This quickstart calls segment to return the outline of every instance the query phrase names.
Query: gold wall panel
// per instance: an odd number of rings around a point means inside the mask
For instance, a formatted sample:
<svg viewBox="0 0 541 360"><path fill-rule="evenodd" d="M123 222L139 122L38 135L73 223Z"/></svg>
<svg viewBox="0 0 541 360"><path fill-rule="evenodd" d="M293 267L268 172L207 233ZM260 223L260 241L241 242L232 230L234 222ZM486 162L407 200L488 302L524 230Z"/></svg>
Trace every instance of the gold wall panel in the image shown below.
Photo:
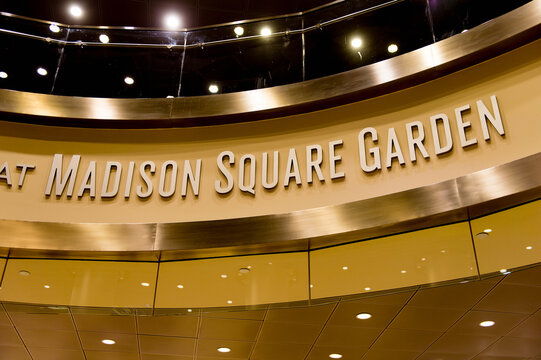
<svg viewBox="0 0 541 360"><path fill-rule="evenodd" d="M160 263L156 301L156 307L165 308L210 307L221 307L307 300L308 296L308 256L306 252L235 257Z"/></svg>
<svg viewBox="0 0 541 360"><path fill-rule="evenodd" d="M158 263L136 262L82 261L62 260L10 259L7 264L3 284L0 290L0 300L31 303L105 307L125 307L148 308L153 306L153 301ZM149 286L142 286L143 282Z"/></svg>
<svg viewBox="0 0 541 360"><path fill-rule="evenodd" d="M540 200L476 219L471 221L480 273L484 274L541 262L541 200ZM489 229L488 237L481 233Z"/></svg>
<svg viewBox="0 0 541 360"><path fill-rule="evenodd" d="M477 275L475 259L468 223L458 223L450 225L433 228L340 246L317 250L310 252L311 284L311 298L319 298L376 291L442 281L473 276Z"/></svg>

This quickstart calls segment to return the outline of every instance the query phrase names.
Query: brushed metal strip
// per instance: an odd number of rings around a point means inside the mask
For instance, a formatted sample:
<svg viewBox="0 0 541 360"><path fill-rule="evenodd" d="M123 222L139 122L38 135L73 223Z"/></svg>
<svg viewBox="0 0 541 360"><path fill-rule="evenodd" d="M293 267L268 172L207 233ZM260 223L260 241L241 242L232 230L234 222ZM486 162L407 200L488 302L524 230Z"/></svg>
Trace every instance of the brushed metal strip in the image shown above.
<svg viewBox="0 0 541 360"><path fill-rule="evenodd" d="M283 214L214 221L153 224L74 224L0 220L0 248L12 248L10 256L23 257L46 257L125 259L152 261L279 252L288 251L300 251L468 220L473 215L480 216L528 201L541 198L541 152L516 161L439 183L383 196L355 202Z"/></svg>
<svg viewBox="0 0 541 360"><path fill-rule="evenodd" d="M124 224L72 223L39 222L7 220L0 220L0 247L39 250L75 251L98 252L145 251L153 251L154 247L156 224Z"/></svg>
<svg viewBox="0 0 541 360"><path fill-rule="evenodd" d="M541 35L541 0L534 0L517 9L476 27L466 32L402 55L346 72L299 83L235 93L167 99L134 99L88 98L39 94L0 89L0 112L5 120L49 125L112 128L160 128L201 126L248 121L312 111L389 93L431 80L475 64L538 39Z"/></svg>

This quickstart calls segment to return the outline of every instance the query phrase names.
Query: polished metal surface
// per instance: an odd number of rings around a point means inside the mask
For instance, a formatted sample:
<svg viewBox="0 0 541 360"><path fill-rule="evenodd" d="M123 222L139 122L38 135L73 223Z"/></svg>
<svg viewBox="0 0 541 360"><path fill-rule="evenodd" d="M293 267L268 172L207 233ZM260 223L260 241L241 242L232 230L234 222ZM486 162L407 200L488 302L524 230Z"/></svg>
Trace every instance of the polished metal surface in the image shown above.
<svg viewBox="0 0 541 360"><path fill-rule="evenodd" d="M162 128L200 126L256 120L305 112L365 99L406 88L470 66L539 38L541 33L541 0L534 0L524 6L463 33L411 52L380 62L342 73L300 83L236 93L168 99L123 99L85 98L29 93L0 89L0 112L5 120L35 123L46 125L112 128Z"/></svg>
<svg viewBox="0 0 541 360"><path fill-rule="evenodd" d="M10 256L27 257L92 258L150 260L166 260L306 250L452 223L487 214L528 201L541 198L541 152L513 162L440 183L388 195L355 202L279 215L273 215L214 221L152 224L70 224L1 220L0 225L3 230L0 240L0 248L11 248Z"/></svg>

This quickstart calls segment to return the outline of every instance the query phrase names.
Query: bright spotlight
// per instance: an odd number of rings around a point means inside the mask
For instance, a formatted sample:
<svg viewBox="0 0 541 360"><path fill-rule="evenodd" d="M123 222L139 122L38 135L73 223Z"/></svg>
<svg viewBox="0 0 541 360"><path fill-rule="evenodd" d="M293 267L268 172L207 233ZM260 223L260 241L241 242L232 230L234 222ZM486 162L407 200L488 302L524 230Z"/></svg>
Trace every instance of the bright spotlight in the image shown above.
<svg viewBox="0 0 541 360"><path fill-rule="evenodd" d="M360 38L356 37L351 40L351 46L355 49L359 49L362 45L362 40Z"/></svg>
<svg viewBox="0 0 541 360"><path fill-rule="evenodd" d="M78 18L82 16L83 15L83 11L81 7L78 5L75 4L70 6L69 11L72 16Z"/></svg>
<svg viewBox="0 0 541 360"><path fill-rule="evenodd" d="M180 26L180 17L177 15L173 13L168 13L164 18L164 23L167 29L174 30L174 29L178 29Z"/></svg>

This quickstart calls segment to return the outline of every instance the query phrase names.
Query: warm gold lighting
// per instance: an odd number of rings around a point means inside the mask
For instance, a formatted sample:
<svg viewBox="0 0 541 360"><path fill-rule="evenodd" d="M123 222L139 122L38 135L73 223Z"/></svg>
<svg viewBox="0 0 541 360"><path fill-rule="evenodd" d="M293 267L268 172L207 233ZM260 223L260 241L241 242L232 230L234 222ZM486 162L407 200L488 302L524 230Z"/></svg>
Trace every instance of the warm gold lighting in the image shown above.
<svg viewBox="0 0 541 360"><path fill-rule="evenodd" d="M261 29L261 32L260 32L262 36L266 37L271 35L272 33L271 29L269 27L265 27Z"/></svg>
<svg viewBox="0 0 541 360"><path fill-rule="evenodd" d="M244 33L244 28L240 26L238 26L234 28L234 33L238 36L242 36Z"/></svg>
<svg viewBox="0 0 541 360"><path fill-rule="evenodd" d="M390 53L394 53L398 51L398 46L395 44L390 44L388 47L388 52Z"/></svg>
<svg viewBox="0 0 541 360"><path fill-rule="evenodd" d="M355 49L359 49L362 45L362 40L360 38L356 37L351 40L351 46Z"/></svg>

